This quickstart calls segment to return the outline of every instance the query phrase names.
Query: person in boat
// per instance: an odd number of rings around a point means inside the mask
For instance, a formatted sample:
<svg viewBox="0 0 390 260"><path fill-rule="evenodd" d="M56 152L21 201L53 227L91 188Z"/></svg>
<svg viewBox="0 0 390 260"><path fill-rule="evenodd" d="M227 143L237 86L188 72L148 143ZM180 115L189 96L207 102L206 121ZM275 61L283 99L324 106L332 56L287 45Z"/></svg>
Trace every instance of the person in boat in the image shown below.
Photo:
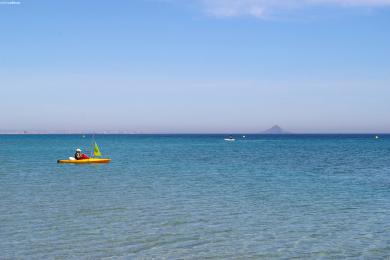
<svg viewBox="0 0 390 260"><path fill-rule="evenodd" d="M76 160L89 159L89 158L86 154L80 153L82 152L81 149L77 148L79 149L76 149L76 153L75 153L74 157Z"/></svg>

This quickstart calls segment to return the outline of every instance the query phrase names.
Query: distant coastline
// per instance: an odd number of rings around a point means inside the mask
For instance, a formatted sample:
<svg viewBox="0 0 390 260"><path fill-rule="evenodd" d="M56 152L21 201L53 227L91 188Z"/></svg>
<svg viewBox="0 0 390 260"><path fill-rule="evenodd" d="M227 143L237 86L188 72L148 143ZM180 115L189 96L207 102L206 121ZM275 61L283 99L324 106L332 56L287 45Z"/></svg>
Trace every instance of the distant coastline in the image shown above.
<svg viewBox="0 0 390 260"><path fill-rule="evenodd" d="M390 135L390 132L300 132L276 133L252 132L199 132L148 132L121 131L98 131L94 132L90 131L81 132L75 131L26 131L0 131L0 135L231 135L235 136L246 135L253 135L276 136L281 136L304 135Z"/></svg>
<svg viewBox="0 0 390 260"><path fill-rule="evenodd" d="M287 135L389 135L390 132L374 132L376 131L368 132L293 132L284 129L278 125L271 126L272 127L262 131L232 131L210 132L184 132L176 131L178 132L170 131L152 131L116 130L101 130L97 131L89 130L80 130L76 131L72 130L10 130L0 129L0 135L231 135L235 136L246 135Z"/></svg>

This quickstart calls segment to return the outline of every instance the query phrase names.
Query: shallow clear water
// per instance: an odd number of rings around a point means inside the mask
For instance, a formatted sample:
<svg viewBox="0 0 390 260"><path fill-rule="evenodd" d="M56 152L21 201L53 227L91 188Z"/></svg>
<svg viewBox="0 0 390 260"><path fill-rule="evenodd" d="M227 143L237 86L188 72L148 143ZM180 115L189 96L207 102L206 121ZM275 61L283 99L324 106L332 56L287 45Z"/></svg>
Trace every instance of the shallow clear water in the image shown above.
<svg viewBox="0 0 390 260"><path fill-rule="evenodd" d="M114 159L109 165L58 165L55 160L72 156L74 148L90 147L91 138L78 135L24 135L14 136L0 135L0 259L29 258L80 258L203 259L207 258L236 259L283 259L300 258L315 259L360 258L381 259L390 257L390 135L377 140L368 135L356 136L250 136L232 143L223 141L223 136L150 136L102 135L96 137L102 152Z"/></svg>

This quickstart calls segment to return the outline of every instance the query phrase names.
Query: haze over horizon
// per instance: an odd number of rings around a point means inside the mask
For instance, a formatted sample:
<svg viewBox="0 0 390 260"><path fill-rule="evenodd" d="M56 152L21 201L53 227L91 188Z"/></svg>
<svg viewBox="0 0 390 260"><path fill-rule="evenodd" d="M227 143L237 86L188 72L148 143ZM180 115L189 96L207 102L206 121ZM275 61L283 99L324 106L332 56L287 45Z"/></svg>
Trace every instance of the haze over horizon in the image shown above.
<svg viewBox="0 0 390 260"><path fill-rule="evenodd" d="M211 1L193 0L186 2L175 0L144 0L105 2L72 0L68 1L22 1L18 4L0 4L0 35L0 131L116 131L168 133L200 133L261 132L276 124L294 133L390 133L390 0L357 0L287 1L263 0Z"/></svg>

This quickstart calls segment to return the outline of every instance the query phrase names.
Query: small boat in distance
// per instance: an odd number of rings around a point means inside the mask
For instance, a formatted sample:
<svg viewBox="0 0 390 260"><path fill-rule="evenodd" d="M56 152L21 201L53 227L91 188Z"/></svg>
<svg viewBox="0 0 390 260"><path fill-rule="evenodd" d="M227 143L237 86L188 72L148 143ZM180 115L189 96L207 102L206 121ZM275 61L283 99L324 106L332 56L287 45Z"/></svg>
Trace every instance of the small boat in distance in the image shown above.
<svg viewBox="0 0 390 260"><path fill-rule="evenodd" d="M93 137L94 148L93 146L93 151L90 158L89 159L87 155L85 159L77 159L73 157L69 157L69 159L59 160L57 160L57 163L62 163L81 164L89 164L104 163L108 163L112 160L109 158L102 158L101 159L102 155L99 148L97 144L94 140L94 138Z"/></svg>
<svg viewBox="0 0 390 260"><path fill-rule="evenodd" d="M231 136L228 136L230 137L223 139L226 141L232 142L236 140Z"/></svg>

